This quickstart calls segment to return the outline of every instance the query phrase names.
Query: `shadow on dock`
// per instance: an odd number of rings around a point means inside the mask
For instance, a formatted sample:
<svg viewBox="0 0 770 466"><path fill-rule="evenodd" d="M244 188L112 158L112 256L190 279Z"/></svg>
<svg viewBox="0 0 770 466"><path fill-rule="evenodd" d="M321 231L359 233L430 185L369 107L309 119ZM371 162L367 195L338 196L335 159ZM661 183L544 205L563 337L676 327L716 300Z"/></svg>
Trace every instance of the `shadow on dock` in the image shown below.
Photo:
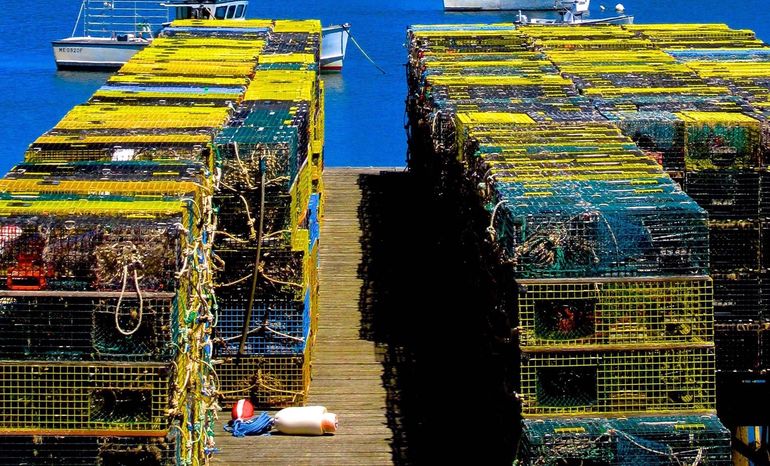
<svg viewBox="0 0 770 466"><path fill-rule="evenodd" d="M429 188L430 183L409 172L383 172L379 174L362 174L359 178L362 196L359 214L363 255L358 274L363 281L360 298L361 337L376 343L384 369L383 382L387 392L387 419L393 434L392 446L395 465L434 464L440 461L474 460L486 464L512 464L515 430L519 418L506 380L504 368L507 344L495 345L491 329L507 328L504 315L495 313L491 277L484 274L477 242L471 234L474 228L467 224L469 216L458 199L435 195Z"/></svg>

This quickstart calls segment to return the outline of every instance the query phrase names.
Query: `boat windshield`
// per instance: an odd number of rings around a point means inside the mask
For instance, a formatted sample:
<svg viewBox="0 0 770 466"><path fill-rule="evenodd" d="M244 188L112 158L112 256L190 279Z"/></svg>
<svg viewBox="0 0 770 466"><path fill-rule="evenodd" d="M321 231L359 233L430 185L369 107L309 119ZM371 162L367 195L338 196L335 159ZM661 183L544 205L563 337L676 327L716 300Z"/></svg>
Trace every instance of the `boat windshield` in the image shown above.
<svg viewBox="0 0 770 466"><path fill-rule="evenodd" d="M187 1L184 0L175 2L167 2L162 5L174 8L174 19L210 19L212 18L221 20L226 19L241 19L245 17L248 2L247 0L231 1Z"/></svg>
<svg viewBox="0 0 770 466"><path fill-rule="evenodd" d="M105 37L123 35L150 36L161 28L162 24L169 20L169 11L156 0L84 0L81 8L81 12L75 26L76 31L78 27L77 22L82 21L84 35L94 37Z"/></svg>

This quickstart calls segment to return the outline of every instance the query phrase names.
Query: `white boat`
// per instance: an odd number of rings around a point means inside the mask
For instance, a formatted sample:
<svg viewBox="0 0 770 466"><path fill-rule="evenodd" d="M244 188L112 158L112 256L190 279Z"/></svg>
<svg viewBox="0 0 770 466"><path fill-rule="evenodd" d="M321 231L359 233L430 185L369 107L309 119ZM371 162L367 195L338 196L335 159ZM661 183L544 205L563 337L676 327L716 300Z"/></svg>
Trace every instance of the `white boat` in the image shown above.
<svg viewBox="0 0 770 466"><path fill-rule="evenodd" d="M156 0L83 0L72 36L52 43L56 68L64 70L117 70L137 52L150 44L156 33L172 19L216 19L241 20L245 18L249 0L170 0L162 4ZM321 71L341 71L347 47L350 24L323 27L321 61ZM82 18L83 35L75 36Z"/></svg>
<svg viewBox="0 0 770 466"><path fill-rule="evenodd" d="M634 16L624 14L610 17L600 18L592 18L586 19L579 15L575 14L570 11L561 11L558 18L529 17L519 12L515 22L519 24L546 25L585 25L608 24L620 25L623 24L633 24Z"/></svg>
<svg viewBox="0 0 770 466"><path fill-rule="evenodd" d="M346 53L347 45L350 36L349 32L350 24L346 23L345 24L326 27L323 28L321 55L321 69L328 72L341 71L343 66L343 61Z"/></svg>
<svg viewBox="0 0 770 466"><path fill-rule="evenodd" d="M535 10L533 11L572 9L579 13L588 11L590 0L443 0L445 11L476 11L499 10Z"/></svg>
<svg viewBox="0 0 770 466"><path fill-rule="evenodd" d="M154 31L160 30L161 24L169 20L169 9L160 6L157 1L147 0L113 0L109 1L83 0L77 20L71 37L52 42L57 69L68 69L106 70L118 68L137 52L149 44L152 40ZM82 19L83 35L75 36Z"/></svg>

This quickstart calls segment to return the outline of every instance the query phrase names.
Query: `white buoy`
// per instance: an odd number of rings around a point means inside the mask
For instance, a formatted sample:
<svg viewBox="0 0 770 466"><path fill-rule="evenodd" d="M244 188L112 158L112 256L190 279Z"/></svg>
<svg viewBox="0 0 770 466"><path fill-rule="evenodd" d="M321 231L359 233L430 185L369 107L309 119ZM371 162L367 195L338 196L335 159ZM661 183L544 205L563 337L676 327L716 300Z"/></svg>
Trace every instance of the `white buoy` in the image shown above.
<svg viewBox="0 0 770 466"><path fill-rule="evenodd" d="M624 5L620 3L618 3L615 7L616 12L621 13L623 13L625 9Z"/></svg>
<svg viewBox="0 0 770 466"><path fill-rule="evenodd" d="M603 4L599 6L600 11L602 11L602 12L606 10L604 9L606 9L604 5Z"/></svg>

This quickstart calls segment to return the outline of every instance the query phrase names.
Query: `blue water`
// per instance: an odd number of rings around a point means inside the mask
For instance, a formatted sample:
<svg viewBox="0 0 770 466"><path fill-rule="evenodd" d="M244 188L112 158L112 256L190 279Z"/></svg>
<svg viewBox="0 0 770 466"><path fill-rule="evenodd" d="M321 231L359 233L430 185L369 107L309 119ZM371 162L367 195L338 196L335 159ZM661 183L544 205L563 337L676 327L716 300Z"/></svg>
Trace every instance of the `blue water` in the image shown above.
<svg viewBox="0 0 770 466"><path fill-rule="evenodd" d="M405 160L404 103L406 90L405 79L405 30L409 24L513 21L513 14L459 13L443 13L441 0L302 0L280 1L252 0L248 16L272 18L320 18L324 24L351 23L353 36L386 73L382 74L350 43L342 75L325 77L327 92L326 119L326 166L402 166ZM53 126L72 106L85 101L106 79L107 74L56 72L49 41L70 35L80 4L80 0L29 1L7 10L0 18L0 81L2 88L0 95L0 136L3 146L0 156L0 172L4 172L22 159L25 148L39 135ZM634 14L638 23L683 22L724 22L732 27L753 29L762 40L770 41L770 0L628 0L623 2L628 13ZM592 0L593 17L599 16L600 1ZM602 2L612 11L616 1Z"/></svg>

